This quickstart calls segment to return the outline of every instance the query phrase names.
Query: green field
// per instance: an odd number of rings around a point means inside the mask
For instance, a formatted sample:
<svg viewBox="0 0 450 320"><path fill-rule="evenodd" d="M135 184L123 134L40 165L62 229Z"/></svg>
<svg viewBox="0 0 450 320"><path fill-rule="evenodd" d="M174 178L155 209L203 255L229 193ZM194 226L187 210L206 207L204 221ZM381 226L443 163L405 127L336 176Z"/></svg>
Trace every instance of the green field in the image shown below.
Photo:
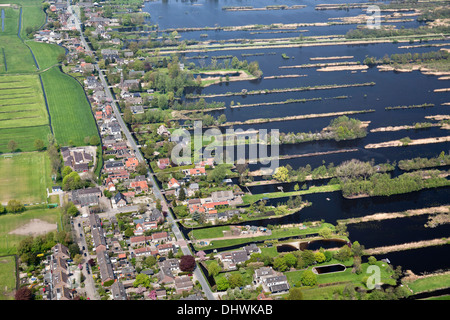
<svg viewBox="0 0 450 320"><path fill-rule="evenodd" d="M5 24L4 31L0 33L0 49L2 49L2 67L0 68L0 72L4 73L6 69L4 65L3 52L6 60L7 73L14 73L35 72L37 69L30 51L28 48L18 36L19 28L19 22L20 10L10 7L4 7L5 15Z"/></svg>
<svg viewBox="0 0 450 320"><path fill-rule="evenodd" d="M28 74L30 75L16 75L0 76L0 129L48 125L49 121L42 90L38 75Z"/></svg>
<svg viewBox="0 0 450 320"><path fill-rule="evenodd" d="M98 136L96 124L88 101L83 88L76 80L61 72L58 67L54 67L46 71L41 74L43 81L52 121L52 125L56 139L60 145L84 145L83 139L87 136Z"/></svg>
<svg viewBox="0 0 450 320"><path fill-rule="evenodd" d="M16 271L16 267L15 260L14 256L1 256L0 259L0 300L14 300L12 292L16 287L16 277L15 279Z"/></svg>
<svg viewBox="0 0 450 320"><path fill-rule="evenodd" d="M39 42L31 41L26 41L26 43L32 50L38 63L40 70L44 70L57 64L57 59L58 55L65 52L64 48L55 44L51 44Z"/></svg>
<svg viewBox="0 0 450 320"><path fill-rule="evenodd" d="M25 152L35 151L34 141L37 139L41 139L47 146L47 136L51 133L50 128L47 124L43 126L31 127L24 127L4 129L0 129L0 153L5 153L10 152L8 145L9 141L13 140L17 143L18 151Z"/></svg>
<svg viewBox="0 0 450 320"><path fill-rule="evenodd" d="M10 233L13 231L25 225L35 218L53 224L60 224L60 209L56 208L52 209L34 208L33 209L29 209L22 213L18 214L6 214L0 216L0 255L15 254L17 253L17 246L19 245L20 241L27 237L27 235L21 235Z"/></svg>
<svg viewBox="0 0 450 320"><path fill-rule="evenodd" d="M24 204L40 203L46 201L47 197L46 189L52 185L51 178L51 171L49 158L45 152L32 152L16 154L12 157L8 157L0 156L0 181L3 181L0 185L0 203L4 204L13 199L21 201Z"/></svg>

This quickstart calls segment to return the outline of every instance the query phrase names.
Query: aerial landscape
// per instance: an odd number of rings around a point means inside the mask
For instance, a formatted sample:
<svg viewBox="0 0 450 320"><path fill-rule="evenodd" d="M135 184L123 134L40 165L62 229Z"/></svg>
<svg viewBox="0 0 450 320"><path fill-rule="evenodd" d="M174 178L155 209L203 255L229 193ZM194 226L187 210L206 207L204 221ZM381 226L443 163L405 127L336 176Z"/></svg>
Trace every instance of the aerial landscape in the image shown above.
<svg viewBox="0 0 450 320"><path fill-rule="evenodd" d="M0 300L99 300L170 301L182 304L173 314L213 316L215 310L189 307L194 301L249 304L264 301L264 308L235 312L271 314L270 303L297 300L450 300L450 0L345 1L247 0L54 0L0 0ZM222 315L233 314L232 309L221 308Z"/></svg>

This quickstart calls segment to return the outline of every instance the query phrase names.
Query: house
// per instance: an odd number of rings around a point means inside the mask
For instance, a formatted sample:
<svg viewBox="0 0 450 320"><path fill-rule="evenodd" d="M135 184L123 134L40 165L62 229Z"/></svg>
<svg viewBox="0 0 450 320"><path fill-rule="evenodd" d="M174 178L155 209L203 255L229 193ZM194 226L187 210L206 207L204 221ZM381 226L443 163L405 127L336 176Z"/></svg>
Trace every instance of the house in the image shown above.
<svg viewBox="0 0 450 320"><path fill-rule="evenodd" d="M193 285L192 281L189 276L182 276L180 277L176 277L175 280L175 286L176 292L177 294L181 294L184 291L189 291L193 289Z"/></svg>
<svg viewBox="0 0 450 320"><path fill-rule="evenodd" d="M173 178L169 180L168 184L168 188L171 189L175 189L180 187L180 183L174 178Z"/></svg>
<svg viewBox="0 0 450 320"><path fill-rule="evenodd" d="M127 296L123 283L119 281L115 281L111 287L111 295L114 301L115 300L127 300Z"/></svg>
<svg viewBox="0 0 450 320"><path fill-rule="evenodd" d="M116 60L120 57L119 56L118 50L110 49L103 49L101 50L101 54L103 58L103 59Z"/></svg>
<svg viewBox="0 0 450 320"><path fill-rule="evenodd" d="M143 235L144 233L144 228L142 224L138 223L133 231L134 235L136 236Z"/></svg>
<svg viewBox="0 0 450 320"><path fill-rule="evenodd" d="M102 253L97 254L97 259L98 265L100 272L100 276L102 285L103 285L107 282L114 280L114 273L110 259L107 252L105 251L100 252Z"/></svg>
<svg viewBox="0 0 450 320"><path fill-rule="evenodd" d="M289 290L289 285L286 276L280 272L277 272L272 269L272 267L261 267L255 271L253 278L254 280L254 284L258 286L262 285L264 291L267 291L273 293L281 293L285 292Z"/></svg>
<svg viewBox="0 0 450 320"><path fill-rule="evenodd" d="M170 133L167 128L163 125L160 125L157 130L157 134L161 136L169 136L170 134Z"/></svg>
<svg viewBox="0 0 450 320"><path fill-rule="evenodd" d="M170 165L170 161L169 158L161 158L163 159L158 159L157 164L158 168L160 168L162 170L169 166Z"/></svg>
<svg viewBox="0 0 450 320"><path fill-rule="evenodd" d="M103 229L102 227L100 218L95 214L90 214L89 217L89 222L93 241L94 249L96 252L105 251L107 248L106 240Z"/></svg>
<svg viewBox="0 0 450 320"><path fill-rule="evenodd" d="M65 246L59 243L52 247L52 252L53 256L59 258L68 259L70 258L70 254L68 248Z"/></svg>
<svg viewBox="0 0 450 320"><path fill-rule="evenodd" d="M151 240L151 237L149 236L136 236L134 237L130 237L130 245L133 247L142 246L144 246L148 243L146 242Z"/></svg>
<svg viewBox="0 0 450 320"><path fill-rule="evenodd" d="M148 185L146 181L132 181L130 184L130 188L134 189L136 193L140 193L142 192L146 193L150 190L149 189Z"/></svg>
<svg viewBox="0 0 450 320"><path fill-rule="evenodd" d="M152 241L160 243L159 242L170 240L167 232L160 232L156 233L153 233L151 236Z"/></svg>
<svg viewBox="0 0 450 320"><path fill-rule="evenodd" d="M144 247L142 248L138 248L134 250L134 255L135 253L136 257L144 256L148 256L152 255L152 249L149 247Z"/></svg>
<svg viewBox="0 0 450 320"><path fill-rule="evenodd" d="M123 162L122 161L118 161L110 160L105 162L104 167L105 172L109 173L111 172L115 173L120 171L125 170L125 166Z"/></svg>
<svg viewBox="0 0 450 320"><path fill-rule="evenodd" d="M199 168L185 169L181 171L187 176L192 177L206 175L206 169L203 167L197 167Z"/></svg>
<svg viewBox="0 0 450 320"><path fill-rule="evenodd" d="M171 250L174 254L175 249L173 245L174 244L168 243L164 244L161 244L157 246L158 251L160 255L168 255Z"/></svg>
<svg viewBox="0 0 450 320"><path fill-rule="evenodd" d="M211 193L211 198L213 202L217 202L228 201L233 200L235 197L232 190L226 190L224 191L215 191Z"/></svg>
<svg viewBox="0 0 450 320"><path fill-rule="evenodd" d="M136 157L130 157L132 158L128 158L125 162L125 168L128 170L135 171L136 168L139 163L139 162Z"/></svg>
<svg viewBox="0 0 450 320"><path fill-rule="evenodd" d="M125 197L122 193L118 192L112 199L113 208L122 207L127 205L127 201Z"/></svg>
<svg viewBox="0 0 450 320"><path fill-rule="evenodd" d="M69 201L72 201L75 205L86 206L94 206L99 204L99 200L102 195L102 193L100 189L96 187L94 188L86 188L82 189L74 190L69 194Z"/></svg>

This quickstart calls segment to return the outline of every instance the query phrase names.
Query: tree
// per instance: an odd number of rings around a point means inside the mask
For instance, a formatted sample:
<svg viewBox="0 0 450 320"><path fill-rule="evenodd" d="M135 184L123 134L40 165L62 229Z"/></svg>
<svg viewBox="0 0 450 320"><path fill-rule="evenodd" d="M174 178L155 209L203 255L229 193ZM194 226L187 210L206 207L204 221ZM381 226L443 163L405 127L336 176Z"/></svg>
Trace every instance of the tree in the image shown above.
<svg viewBox="0 0 450 320"><path fill-rule="evenodd" d="M218 165L210 172L208 176L208 180L213 181L217 183L221 183L226 177L230 170L229 171L228 165L224 164L219 164L221 165Z"/></svg>
<svg viewBox="0 0 450 320"><path fill-rule="evenodd" d="M359 243L360 242L356 241L352 244L352 248L351 249L354 256L357 256L361 257L363 254L364 250L364 246L359 244Z"/></svg>
<svg viewBox="0 0 450 320"><path fill-rule="evenodd" d="M342 262L348 260L352 255L352 254L351 250L348 245L345 245L339 249L334 255L334 258Z"/></svg>
<svg viewBox="0 0 450 320"><path fill-rule="evenodd" d="M299 288L297 288L293 287L295 288L290 288L288 298L287 296L287 300L303 300L303 294L301 289Z"/></svg>
<svg viewBox="0 0 450 320"><path fill-rule="evenodd" d="M186 199L186 194L184 188L180 188L178 199L178 200L183 201Z"/></svg>
<svg viewBox="0 0 450 320"><path fill-rule="evenodd" d="M63 178L69 174L73 171L71 167L67 166L65 166L62 171L62 176Z"/></svg>
<svg viewBox="0 0 450 320"><path fill-rule="evenodd" d="M193 256L189 255L185 255L181 257L180 260L179 266L181 271L190 272L191 272L195 269L196 265L195 259Z"/></svg>
<svg viewBox="0 0 450 320"><path fill-rule="evenodd" d="M8 149L12 152L16 151L18 147L18 145L16 141L12 140L11 139L8 143Z"/></svg>
<svg viewBox="0 0 450 320"><path fill-rule="evenodd" d="M303 272L300 278L301 283L305 286L313 286L317 284L317 276L311 270L307 270Z"/></svg>
<svg viewBox="0 0 450 320"><path fill-rule="evenodd" d="M23 212L25 209L24 205L19 201L13 199L8 202L6 208L7 212L12 213L14 213Z"/></svg>
<svg viewBox="0 0 450 320"><path fill-rule="evenodd" d="M284 259L286 264L288 267L292 267L296 265L297 261L297 259L292 253L288 253L284 255L283 258Z"/></svg>
<svg viewBox="0 0 450 320"><path fill-rule="evenodd" d="M65 53L60 53L57 57L57 61L60 63L64 62L66 58L66 57Z"/></svg>
<svg viewBox="0 0 450 320"><path fill-rule="evenodd" d="M2 214L6 213L6 209L0 202L0 214Z"/></svg>
<svg viewBox="0 0 450 320"><path fill-rule="evenodd" d="M325 254L319 251L314 254L316 262L319 263L325 262L326 260Z"/></svg>
<svg viewBox="0 0 450 320"><path fill-rule="evenodd" d="M220 278L216 280L216 282L217 290L222 291L223 291L227 290L230 286L227 278L225 277L220 277Z"/></svg>
<svg viewBox="0 0 450 320"><path fill-rule="evenodd" d="M39 151L45 150L44 149L45 147L44 142L40 139L36 139L34 142L34 148Z"/></svg>
<svg viewBox="0 0 450 320"><path fill-rule="evenodd" d="M214 261L208 265L208 273L209 275L214 277L217 276L222 269L216 261Z"/></svg>
<svg viewBox="0 0 450 320"><path fill-rule="evenodd" d="M273 264L273 268L278 271L282 272L286 271L288 267L284 258L280 257L276 257L278 258L275 258Z"/></svg>
<svg viewBox="0 0 450 320"><path fill-rule="evenodd" d="M92 136L91 135L89 142L90 145L93 146L98 146L100 143L100 138L96 135Z"/></svg>
<svg viewBox="0 0 450 320"><path fill-rule="evenodd" d="M27 287L22 287L18 289L15 294L15 300L32 300L32 291Z"/></svg>
<svg viewBox="0 0 450 320"><path fill-rule="evenodd" d="M139 163L136 167L136 172L141 175L145 175L147 174L147 170L148 170L147 166L145 162L139 162Z"/></svg>
<svg viewBox="0 0 450 320"><path fill-rule="evenodd" d="M228 280L230 289L231 288L234 288L243 286L244 284L244 280L241 274L239 273L233 273L229 276Z"/></svg>
<svg viewBox="0 0 450 320"><path fill-rule="evenodd" d="M288 182L289 180L289 173L287 168L283 166L281 166L277 168L275 173L273 176L274 179L281 182Z"/></svg>
<svg viewBox="0 0 450 320"><path fill-rule="evenodd" d="M147 288L149 288L151 283L150 278L145 274L141 273L137 275L135 280L133 283L133 287L137 288L137 287L141 286Z"/></svg>

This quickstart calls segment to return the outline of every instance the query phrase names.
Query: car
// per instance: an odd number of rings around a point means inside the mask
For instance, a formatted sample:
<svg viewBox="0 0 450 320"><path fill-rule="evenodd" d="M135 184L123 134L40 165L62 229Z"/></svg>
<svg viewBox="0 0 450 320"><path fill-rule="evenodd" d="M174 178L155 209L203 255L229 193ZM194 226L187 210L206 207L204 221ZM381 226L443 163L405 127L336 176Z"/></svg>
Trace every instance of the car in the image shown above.
<svg viewBox="0 0 450 320"><path fill-rule="evenodd" d="M87 255L85 251L84 255L86 258Z"/></svg>
<svg viewBox="0 0 450 320"><path fill-rule="evenodd" d="M82 237L82 234L80 232L79 236Z"/></svg>
<svg viewBox="0 0 450 320"><path fill-rule="evenodd" d="M83 245L82 250L85 250L85 246L84 247Z"/></svg>
<svg viewBox="0 0 450 320"><path fill-rule="evenodd" d="M82 224L78 223L78 227L81 227L81 225Z"/></svg>

